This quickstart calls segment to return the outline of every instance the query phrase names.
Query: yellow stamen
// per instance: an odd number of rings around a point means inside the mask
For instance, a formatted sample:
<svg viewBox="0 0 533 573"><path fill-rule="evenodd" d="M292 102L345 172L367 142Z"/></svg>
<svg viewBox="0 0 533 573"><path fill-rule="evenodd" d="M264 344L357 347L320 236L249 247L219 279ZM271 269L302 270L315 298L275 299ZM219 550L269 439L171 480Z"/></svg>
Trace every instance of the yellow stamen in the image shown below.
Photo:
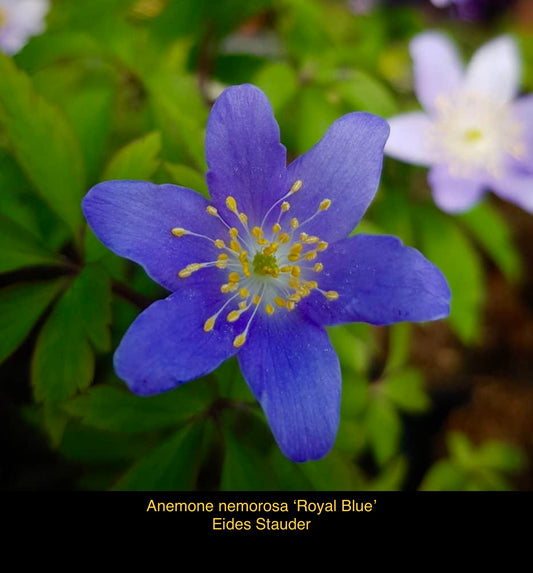
<svg viewBox="0 0 533 573"><path fill-rule="evenodd" d="M203 328L205 332L208 332L212 330L215 324L216 316L212 316L205 321L204 326Z"/></svg>
<svg viewBox="0 0 533 573"><path fill-rule="evenodd" d="M275 304L282 308L286 306L287 302L286 300L280 297L275 297L274 300Z"/></svg>
<svg viewBox="0 0 533 573"><path fill-rule="evenodd" d="M296 180L294 184L292 186L289 192L289 194L293 194L300 190L301 189L303 184L302 180Z"/></svg>
<svg viewBox="0 0 533 573"><path fill-rule="evenodd" d="M320 211L324 211L328 209L331 205L331 200L329 199L324 199L320 204L319 209Z"/></svg>
<svg viewBox="0 0 533 573"><path fill-rule="evenodd" d="M180 237L184 236L187 232L186 230L182 228L176 227L171 230L171 232L174 236L179 237Z"/></svg>
<svg viewBox="0 0 533 573"><path fill-rule="evenodd" d="M228 196L226 199L226 205L229 210L235 213L237 213L237 206L236 201L232 196Z"/></svg>
<svg viewBox="0 0 533 573"><path fill-rule="evenodd" d="M336 300L339 298L339 294L335 291L328 291L324 293L324 295L327 299L331 301Z"/></svg>
<svg viewBox="0 0 533 573"><path fill-rule="evenodd" d="M272 305L267 304L265 307L265 309L268 315L272 315L274 313L274 309Z"/></svg>
<svg viewBox="0 0 533 573"><path fill-rule="evenodd" d="M321 263L316 263L313 267L313 271L316 272L321 272L323 269L323 264Z"/></svg>
<svg viewBox="0 0 533 573"><path fill-rule="evenodd" d="M241 277L240 277L239 273L235 272L231 272L228 276L228 278L229 282L233 283L237 283L239 282Z"/></svg>
<svg viewBox="0 0 533 573"><path fill-rule="evenodd" d="M242 312L234 310L236 311L232 311L227 315L226 320L229 322L234 322L238 320L240 317L241 313Z"/></svg>
<svg viewBox="0 0 533 573"><path fill-rule="evenodd" d="M217 209L213 206L209 205L206 209L207 213L213 216L216 216L218 213Z"/></svg>
<svg viewBox="0 0 533 573"><path fill-rule="evenodd" d="M240 334L234 339L233 346L237 348L241 347L245 342L246 340L246 334Z"/></svg>

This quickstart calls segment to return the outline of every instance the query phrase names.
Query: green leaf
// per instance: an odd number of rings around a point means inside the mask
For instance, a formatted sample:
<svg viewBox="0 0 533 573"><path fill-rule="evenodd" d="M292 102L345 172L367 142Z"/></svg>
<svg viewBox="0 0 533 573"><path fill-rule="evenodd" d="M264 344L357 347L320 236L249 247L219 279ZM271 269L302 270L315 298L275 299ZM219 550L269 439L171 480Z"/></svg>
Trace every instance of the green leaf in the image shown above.
<svg viewBox="0 0 533 573"><path fill-rule="evenodd" d="M123 179L138 180L149 180L155 172L159 166L158 156L161 151L161 136L159 132L154 132L130 143L118 151L110 161L105 170L103 176L103 180L119 180Z"/></svg>
<svg viewBox="0 0 533 573"><path fill-rule="evenodd" d="M5 127L15 156L40 195L44 198L52 210L66 223L74 234L79 230L82 220L80 202L85 191L84 161L80 149L79 143L62 111L46 100L35 91L30 78L16 67L12 59L0 53L0 121Z"/></svg>
<svg viewBox="0 0 533 573"><path fill-rule="evenodd" d="M207 198L209 198L209 194L204 175L195 169L185 165L166 162L164 164L164 168L170 176L172 183L178 185L192 189L199 192Z"/></svg>
<svg viewBox="0 0 533 573"><path fill-rule="evenodd" d="M57 255L49 251L46 247L41 244L40 240L27 229L4 216L0 214L0 273L13 271L27 267L43 265L56 265L61 263Z"/></svg>
<svg viewBox="0 0 533 573"><path fill-rule="evenodd" d="M263 491L273 489L273 485L272 472L267 463L256 450L246 444L243 444L230 433L227 433L225 443L225 456L222 473L221 486L221 490L240 491L245 491L250 490Z"/></svg>
<svg viewBox="0 0 533 573"><path fill-rule="evenodd" d="M402 428L401 421L397 412L393 405L386 400L376 398L370 402L365 421L367 430L368 439L376 460L379 465L383 465L388 461L397 453L400 441Z"/></svg>
<svg viewBox="0 0 533 573"><path fill-rule="evenodd" d="M413 369L407 369L402 371L391 373L384 379L381 388L382 394L386 396L399 408L407 412L416 413L426 412L430 406L430 401L424 386L424 377L420 371Z"/></svg>
<svg viewBox="0 0 533 573"><path fill-rule="evenodd" d="M9 356L23 341L46 309L57 295L64 284L63 280L18 284L0 290L0 362Z"/></svg>
<svg viewBox="0 0 533 573"><path fill-rule="evenodd" d="M416 228L419 234L422 253L441 270L447 279L452 293L451 312L449 319L451 326L462 341L466 344L470 344L479 339L481 326L481 315L485 298L485 286L482 262L479 255L471 243L453 219L441 213L434 208L424 208L420 206L415 210L416 218Z"/></svg>
<svg viewBox="0 0 533 573"><path fill-rule="evenodd" d="M62 402L70 398L78 391L88 387L93 378L94 368L94 356L86 334L82 311L79 304L79 299L72 286L63 295L52 311L40 333L36 343L31 366L31 379L36 401L55 403Z"/></svg>
<svg viewBox="0 0 533 573"><path fill-rule="evenodd" d="M296 140L296 151L301 154L308 150L319 141L326 132L332 123L343 114L336 100L330 100L327 91L322 89L311 86L307 86L300 91L296 99L296 110L298 122Z"/></svg>
<svg viewBox="0 0 533 573"><path fill-rule="evenodd" d="M275 114L291 99L295 95L298 85L298 81L295 70L285 63L281 62L269 62L263 66L254 76L252 83L257 86L265 92L270 101Z"/></svg>
<svg viewBox="0 0 533 573"><path fill-rule="evenodd" d="M109 351L111 343L110 330L111 319L111 305L112 299L110 278L102 266L96 263L86 265L73 283L72 289L77 299L77 303L84 328L89 340L98 351Z"/></svg>
<svg viewBox="0 0 533 573"><path fill-rule="evenodd" d="M364 111L376 114L385 117L390 117L396 114L398 110L394 96L382 83L365 72L358 70L352 70L346 80L336 85L336 89L347 104L355 111Z"/></svg>
<svg viewBox="0 0 533 573"><path fill-rule="evenodd" d="M521 277L523 270L523 262L519 251L513 241L511 230L502 216L489 202L485 201L473 209L457 217L463 223L475 239L511 282L515 282Z"/></svg>
<svg viewBox="0 0 533 573"><path fill-rule="evenodd" d="M137 396L128 390L105 385L98 385L91 388L87 393L77 396L70 401L64 404L64 408L74 417L80 417L83 424L106 431L134 433L170 427L181 423L208 408L213 397L211 387L204 381L197 380L182 386L170 392L154 396L146 397Z"/></svg>
<svg viewBox="0 0 533 573"><path fill-rule="evenodd" d="M419 489L423 491L462 491L466 489L468 481L468 477L465 471L453 461L447 459L443 459L436 462L428 471L425 475L420 485Z"/></svg>
<svg viewBox="0 0 533 573"><path fill-rule="evenodd" d="M117 490L150 491L180 491L193 489L198 471L205 428L205 424L201 422L184 427L162 443L136 464L124 475L113 489Z"/></svg>

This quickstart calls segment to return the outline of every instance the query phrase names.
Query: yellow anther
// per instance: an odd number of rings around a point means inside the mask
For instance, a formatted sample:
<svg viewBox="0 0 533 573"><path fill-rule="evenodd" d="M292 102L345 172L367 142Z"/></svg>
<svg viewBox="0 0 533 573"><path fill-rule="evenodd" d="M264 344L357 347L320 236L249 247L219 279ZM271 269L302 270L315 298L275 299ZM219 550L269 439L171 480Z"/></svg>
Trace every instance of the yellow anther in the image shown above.
<svg viewBox="0 0 533 573"><path fill-rule="evenodd" d="M274 307L272 305L268 304L265 307L265 309L268 315L272 315L274 312Z"/></svg>
<svg viewBox="0 0 533 573"><path fill-rule="evenodd" d="M290 194L294 194L295 193L301 189L303 184L302 180L296 180L294 184L292 186L290 190Z"/></svg>
<svg viewBox="0 0 533 573"><path fill-rule="evenodd" d="M328 209L331 205L331 200L329 199L324 199L320 204L319 209L320 211L324 211Z"/></svg>
<svg viewBox="0 0 533 573"><path fill-rule="evenodd" d="M230 283L237 283L239 282L241 277L240 277L239 273L235 272L231 272L228 276L228 279Z"/></svg>
<svg viewBox="0 0 533 573"><path fill-rule="evenodd" d="M226 205L229 210L235 213L237 213L237 206L236 201L232 196L228 196L226 199Z"/></svg>
<svg viewBox="0 0 533 573"><path fill-rule="evenodd" d="M308 236L305 241L306 244L314 244L319 242L320 241L319 237L315 236Z"/></svg>
<svg viewBox="0 0 533 573"><path fill-rule="evenodd" d="M294 278L298 278L299 277L301 273L301 268L299 267L300 266L294 265L291 270L291 274Z"/></svg>
<svg viewBox="0 0 533 573"><path fill-rule="evenodd" d="M334 291L328 291L324 293L324 295L327 299L331 301L336 300L340 297L339 296L338 292Z"/></svg>
<svg viewBox="0 0 533 573"><path fill-rule="evenodd" d="M234 227L231 227L229 231L230 236L234 239L238 236L238 229Z"/></svg>
<svg viewBox="0 0 533 573"><path fill-rule="evenodd" d="M247 251L241 251L239 255L239 261L242 263L240 264L245 264L247 261Z"/></svg>
<svg viewBox="0 0 533 573"><path fill-rule="evenodd" d="M309 237L307 233L303 232L301 233L300 234L300 241L305 242L308 238Z"/></svg>
<svg viewBox="0 0 533 573"><path fill-rule="evenodd" d="M243 264L243 272L246 277L250 277L251 276L251 272L249 268L249 266L246 262L246 264Z"/></svg>
<svg viewBox="0 0 533 573"><path fill-rule="evenodd" d="M244 287L240 289L239 293L242 298L248 298L250 295L249 290L245 288Z"/></svg>
<svg viewBox="0 0 533 573"><path fill-rule="evenodd" d="M215 266L220 269L226 269L228 265L228 261L226 260L220 260L215 263Z"/></svg>
<svg viewBox="0 0 533 573"><path fill-rule="evenodd" d="M292 229L297 229L299 225L299 222L297 218L292 218L290 222L290 225Z"/></svg>
<svg viewBox="0 0 533 573"><path fill-rule="evenodd" d="M307 261L309 261L314 260L317 256L317 252L315 251L310 251L304 255L304 259Z"/></svg>
<svg viewBox="0 0 533 573"><path fill-rule="evenodd" d="M281 211L284 212L288 211L290 208L290 203L286 201L284 201L281 205Z"/></svg>
<svg viewBox="0 0 533 573"><path fill-rule="evenodd" d="M275 253L278 249L279 247L279 243L274 242L269 245L269 246L262 250L265 255L271 255Z"/></svg>
<svg viewBox="0 0 533 573"><path fill-rule="evenodd" d="M221 239L216 239L214 242L215 246L220 249L221 249L225 247L225 244L223 240Z"/></svg>
<svg viewBox="0 0 533 573"><path fill-rule="evenodd" d="M272 228L272 232L275 234L279 233L281 229L281 225L279 223L275 223Z"/></svg>
<svg viewBox="0 0 533 573"><path fill-rule="evenodd" d="M287 303L287 309L290 311L294 310L295 306L296 306L295 302L289 300Z"/></svg>
<svg viewBox="0 0 533 573"><path fill-rule="evenodd" d="M227 253L220 253L217 258L218 258L219 261L226 260L228 260L229 256Z"/></svg>
<svg viewBox="0 0 533 573"><path fill-rule="evenodd" d="M278 237L278 241L281 243L288 243L290 240L290 235L287 233L280 233Z"/></svg>
<svg viewBox="0 0 533 573"><path fill-rule="evenodd" d="M180 270L178 274L179 278L187 278L191 276L191 271L186 268L184 269Z"/></svg>
<svg viewBox="0 0 533 573"><path fill-rule="evenodd" d="M288 301L291 302L297 303L300 302L301 298L302 297L297 294L293 294L288 297Z"/></svg>
<svg viewBox="0 0 533 573"><path fill-rule="evenodd" d="M255 295L252 300L252 301L254 305L258 305L260 303L261 299L262 298L258 295Z"/></svg>
<svg viewBox="0 0 533 573"><path fill-rule="evenodd" d="M287 266L283 266L279 269L281 273L291 272L293 267L291 266L285 265Z"/></svg>
<svg viewBox="0 0 533 573"><path fill-rule="evenodd" d="M286 306L287 302L286 300L280 297L275 297L274 300L275 304L282 308Z"/></svg>
<svg viewBox="0 0 533 573"><path fill-rule="evenodd" d="M303 245L300 243L295 243L290 247L289 251L290 253L297 252L301 252L303 248Z"/></svg>
<svg viewBox="0 0 533 573"><path fill-rule="evenodd" d="M236 311L232 311L227 315L226 320L229 322L234 322L238 320L240 317L241 313L242 312L234 310Z"/></svg>
<svg viewBox="0 0 533 573"><path fill-rule="evenodd" d="M310 289L314 289L318 288L318 283L315 281L308 281L304 284Z"/></svg>
<svg viewBox="0 0 533 573"><path fill-rule="evenodd" d="M263 231L260 227L254 226L251 231L251 232L254 237L258 239L262 237L263 235Z"/></svg>
<svg viewBox="0 0 533 573"><path fill-rule="evenodd" d="M247 215L243 213L239 213L239 219L240 219L242 223L246 224L248 220L248 219Z"/></svg>
<svg viewBox="0 0 533 573"><path fill-rule="evenodd" d="M300 254L298 253L290 253L287 258L292 262L297 262L300 258Z"/></svg>
<svg viewBox="0 0 533 573"><path fill-rule="evenodd" d="M212 330L215 324L216 317L214 316L212 316L205 321L204 326L203 328L205 332L208 332Z"/></svg>
<svg viewBox="0 0 533 573"><path fill-rule="evenodd" d="M234 347L238 348L242 346L245 343L246 339L246 334L240 334L235 338L233 343Z"/></svg>
<svg viewBox="0 0 533 573"><path fill-rule="evenodd" d="M238 253L242 250L241 249L240 243L232 239L230 242L230 247L234 252Z"/></svg>
<svg viewBox="0 0 533 573"><path fill-rule="evenodd" d="M320 252L325 251L328 247L328 243L324 241L322 241L317 245L316 250Z"/></svg>
<svg viewBox="0 0 533 573"><path fill-rule="evenodd" d="M238 305L240 310L243 311L247 309L247 302L245 301L241 301Z"/></svg>
<svg viewBox="0 0 533 573"><path fill-rule="evenodd" d="M322 272L323 268L323 264L321 263L316 263L313 267L313 271L316 272Z"/></svg>
<svg viewBox="0 0 533 573"><path fill-rule="evenodd" d="M217 209L213 206L209 205L206 209L207 213L213 216L216 216L218 213Z"/></svg>
<svg viewBox="0 0 533 573"><path fill-rule="evenodd" d="M176 227L171 230L171 232L174 236L179 237L180 237L184 236L187 232L186 230L182 228Z"/></svg>

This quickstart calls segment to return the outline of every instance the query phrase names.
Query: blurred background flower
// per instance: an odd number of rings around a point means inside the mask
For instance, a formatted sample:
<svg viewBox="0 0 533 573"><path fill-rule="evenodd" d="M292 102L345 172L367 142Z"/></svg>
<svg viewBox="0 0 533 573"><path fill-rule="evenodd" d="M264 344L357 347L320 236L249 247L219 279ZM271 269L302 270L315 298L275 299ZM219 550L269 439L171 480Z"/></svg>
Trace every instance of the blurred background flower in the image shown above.
<svg viewBox="0 0 533 573"><path fill-rule="evenodd" d="M0 0L0 48L4 53L11 54L17 53L26 44L30 37L40 34L45 30L46 22L45 24L46 15L50 7L49 0Z"/></svg>

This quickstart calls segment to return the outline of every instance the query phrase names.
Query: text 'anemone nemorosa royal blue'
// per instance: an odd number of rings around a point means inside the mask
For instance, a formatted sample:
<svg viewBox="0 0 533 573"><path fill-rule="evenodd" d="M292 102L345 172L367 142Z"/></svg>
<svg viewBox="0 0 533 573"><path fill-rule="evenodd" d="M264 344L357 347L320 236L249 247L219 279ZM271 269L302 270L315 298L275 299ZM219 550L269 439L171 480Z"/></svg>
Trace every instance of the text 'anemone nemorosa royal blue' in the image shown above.
<svg viewBox="0 0 533 573"><path fill-rule="evenodd" d="M209 373L236 354L244 378L262 407L280 449L292 461L315 460L326 455L334 443L339 423L341 376L339 361L324 327L353 321L381 325L405 321L430 321L449 315L450 290L441 272L418 252L390 236L348 235L359 222L377 191L382 166L384 145L390 131L385 120L367 113L351 113L336 120L316 146L287 166L285 148L280 142L279 128L266 95L250 84L227 88L215 102L208 121L206 139L207 180L211 201L191 189L169 184L159 185L138 181L107 181L94 186L83 200L83 211L92 230L109 249L142 265L151 278L173 293L154 303L138 316L123 338L113 358L116 371L134 393L147 396L174 389L181 384Z"/></svg>

